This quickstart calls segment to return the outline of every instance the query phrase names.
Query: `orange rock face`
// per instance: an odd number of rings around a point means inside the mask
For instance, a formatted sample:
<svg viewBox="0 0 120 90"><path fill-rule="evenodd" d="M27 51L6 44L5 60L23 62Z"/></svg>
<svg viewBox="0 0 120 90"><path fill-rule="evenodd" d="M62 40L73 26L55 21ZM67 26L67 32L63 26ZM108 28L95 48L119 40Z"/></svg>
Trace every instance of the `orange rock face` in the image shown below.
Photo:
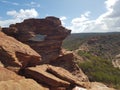
<svg viewBox="0 0 120 90"><path fill-rule="evenodd" d="M60 22L59 18L53 17L47 17L44 19L31 19L25 20L21 23L13 24L15 25L10 25L10 27L8 28L3 28L2 31L7 34L14 37L20 41L28 44L29 45L42 56L43 63L49 63L51 61L56 59L61 53L61 49L62 41L69 35L71 31L65 28L61 25L61 20ZM33 37L37 37L35 36L38 35L38 38L35 40L33 40Z"/></svg>
<svg viewBox="0 0 120 90"><path fill-rule="evenodd" d="M40 85L35 81L31 79L25 79L25 78L20 76L13 72L2 67L0 67L0 90L50 90Z"/></svg>
<svg viewBox="0 0 120 90"><path fill-rule="evenodd" d="M24 79L24 77L19 76L15 73L5 68L1 67L0 68L0 81L4 81L13 80L17 80Z"/></svg>
<svg viewBox="0 0 120 90"><path fill-rule="evenodd" d="M46 84L47 85L54 90L53 88L56 88L56 90L62 89L69 90L68 88L71 88L72 85L73 87L77 85L82 87L89 88L90 88L90 84L89 82L85 82L81 81L76 77L74 76L69 72L63 68L59 67L57 67L50 65L46 64L48 65L42 65L35 67L30 67L25 69L24 74L26 77L32 78L36 80L37 82Z"/></svg>
<svg viewBox="0 0 120 90"><path fill-rule="evenodd" d="M40 64L41 58L41 56L27 45L24 44L20 42L13 38L6 35L1 32L0 33L0 58L1 64L2 62L5 67L10 67L8 68L14 67L23 68L27 66L34 66L38 64Z"/></svg>
<svg viewBox="0 0 120 90"><path fill-rule="evenodd" d="M43 83L50 86L51 87L59 87L60 86L67 87L71 84L68 82L63 80L48 72L47 71L49 65L43 65L35 67L30 67L25 69L25 76L28 77L32 78L36 80L38 81L36 82Z"/></svg>
<svg viewBox="0 0 120 90"><path fill-rule="evenodd" d="M79 67L80 66L77 66L76 62L75 64L74 56L73 52L69 51L67 51L63 49L62 52L62 54L55 60L50 63L51 65L61 67L67 70L73 74L73 75L77 76L79 80L85 82L89 82L89 79L88 78Z"/></svg>

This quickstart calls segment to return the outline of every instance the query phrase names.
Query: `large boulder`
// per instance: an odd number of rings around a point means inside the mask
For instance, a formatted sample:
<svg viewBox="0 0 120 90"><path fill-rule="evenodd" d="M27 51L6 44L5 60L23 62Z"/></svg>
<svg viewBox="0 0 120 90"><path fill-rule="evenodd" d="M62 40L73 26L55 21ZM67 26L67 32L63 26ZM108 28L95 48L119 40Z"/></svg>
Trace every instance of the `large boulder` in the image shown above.
<svg viewBox="0 0 120 90"><path fill-rule="evenodd" d="M32 78L36 80L37 82L41 83L45 83L45 84L50 86L50 88L59 88L57 87L61 88L59 87L63 88L61 87L67 88L71 88L71 86L73 87L77 85L82 87L89 88L90 88L90 84L89 82L85 82L79 81L80 80L76 78L78 77L73 76L71 73L64 69L60 67L56 67L51 65L46 64L48 65L42 65L35 67L30 67L25 69L24 74L26 77Z"/></svg>
<svg viewBox="0 0 120 90"><path fill-rule="evenodd" d="M16 69L24 68L28 66L34 66L38 64L40 64L41 58L41 56L27 45L24 44L11 37L4 34L5 33L0 32L0 61L5 67L10 68L12 69L13 67L14 71L16 66Z"/></svg>
<svg viewBox="0 0 120 90"><path fill-rule="evenodd" d="M47 71L49 65L40 65L42 66L32 67L26 68L24 73L26 74L23 74L27 77L32 78L36 80L37 80L37 82L41 83L45 83L45 84L50 86L51 87L58 87L62 86L67 87L71 84L70 83L59 78L48 72Z"/></svg>
<svg viewBox="0 0 120 90"><path fill-rule="evenodd" d="M20 41L25 43L29 45L42 56L42 62L44 63L48 63L54 60L59 57L59 56L61 53L61 48L62 42L70 33L72 31L65 28L61 25L61 20L60 22L59 18L53 17L47 17L44 19L27 19L20 23L13 24L8 28L2 28L2 31L8 35L12 36L13 37L14 37Z"/></svg>
<svg viewBox="0 0 120 90"><path fill-rule="evenodd" d="M76 62L75 59L75 57L72 51L67 51L64 49L63 48L62 53L56 60L52 61L51 62L50 64L54 66L61 67L67 70L75 76L77 76L80 81L85 82L89 82L89 79L88 78L79 67Z"/></svg>
<svg viewBox="0 0 120 90"><path fill-rule="evenodd" d="M0 77L0 90L50 90L46 88L39 84L35 81L31 79L26 79L23 77L22 77L11 71L2 67L0 67L0 74L1 72Z"/></svg>
<svg viewBox="0 0 120 90"><path fill-rule="evenodd" d="M70 83L70 84L74 86L75 85L87 88L90 88L90 82L87 82L81 81L76 77L74 76L68 71L63 68L59 67L56 67L49 65L47 71L61 79L66 81Z"/></svg>

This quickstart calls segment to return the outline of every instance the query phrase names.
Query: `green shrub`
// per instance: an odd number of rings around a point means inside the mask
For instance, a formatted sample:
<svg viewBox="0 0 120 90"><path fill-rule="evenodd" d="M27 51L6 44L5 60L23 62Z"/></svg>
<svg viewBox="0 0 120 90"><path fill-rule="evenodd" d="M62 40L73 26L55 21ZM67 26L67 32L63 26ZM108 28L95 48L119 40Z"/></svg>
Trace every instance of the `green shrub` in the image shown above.
<svg viewBox="0 0 120 90"><path fill-rule="evenodd" d="M120 70L116 68L114 68L111 62L111 61L104 59L98 56L93 55L89 52L79 51L78 54L83 57L87 59L84 63L80 63L78 64L79 66L85 73L89 77L90 81L95 81L102 82L106 84L111 86L111 85L116 88L120 89Z"/></svg>

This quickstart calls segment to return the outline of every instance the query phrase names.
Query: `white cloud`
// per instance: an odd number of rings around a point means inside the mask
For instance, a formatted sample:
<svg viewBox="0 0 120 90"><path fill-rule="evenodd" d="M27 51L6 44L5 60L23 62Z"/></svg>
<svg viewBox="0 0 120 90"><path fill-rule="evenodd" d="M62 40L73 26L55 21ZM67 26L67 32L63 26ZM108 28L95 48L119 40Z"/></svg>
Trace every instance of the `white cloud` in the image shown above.
<svg viewBox="0 0 120 90"><path fill-rule="evenodd" d="M60 17L60 20L64 20L68 19L64 16Z"/></svg>
<svg viewBox="0 0 120 90"><path fill-rule="evenodd" d="M3 27L6 27L10 25L10 24L14 24L14 23L22 21L19 19L7 19L9 20L0 21L0 25Z"/></svg>
<svg viewBox="0 0 120 90"><path fill-rule="evenodd" d="M67 17L63 16L60 17L60 18L62 25L65 25L65 22L63 21L67 20Z"/></svg>
<svg viewBox="0 0 120 90"><path fill-rule="evenodd" d="M12 18L7 20L3 20L1 21L0 19L0 25L3 27L7 26L11 24L12 24L23 21L24 19L31 18L37 18L39 16L37 11L34 9L27 9L23 10L25 9L21 9L17 12L16 10L8 11L7 14L8 15L12 17Z"/></svg>
<svg viewBox="0 0 120 90"><path fill-rule="evenodd" d="M73 19L71 22L72 25L67 27L70 28L72 31L73 32L75 33L84 32L84 30L88 28L89 26L93 25L94 21L90 20L89 19L90 12L88 11L86 12L79 17Z"/></svg>
<svg viewBox="0 0 120 90"><path fill-rule="evenodd" d="M27 18L38 17L38 12L34 9L29 9L23 10L25 9L20 9L20 11L18 12L14 10L12 11L8 11L7 14L8 15L12 16L13 18L26 19Z"/></svg>
<svg viewBox="0 0 120 90"><path fill-rule="evenodd" d="M120 31L120 9L119 11L120 5L120 0L108 0L106 1L105 2L105 3L107 11L101 15L96 19L94 20L90 20L90 12L87 12L83 14L79 17L75 18L71 21L71 26L69 26L67 27L73 30L72 32L76 33L81 32L107 32Z"/></svg>

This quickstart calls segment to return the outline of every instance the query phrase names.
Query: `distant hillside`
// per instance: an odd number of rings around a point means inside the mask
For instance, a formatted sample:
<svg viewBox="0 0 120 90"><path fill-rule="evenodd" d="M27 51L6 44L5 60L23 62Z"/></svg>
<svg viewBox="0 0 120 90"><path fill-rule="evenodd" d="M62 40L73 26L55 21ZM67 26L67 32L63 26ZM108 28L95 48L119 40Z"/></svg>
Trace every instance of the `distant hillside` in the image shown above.
<svg viewBox="0 0 120 90"><path fill-rule="evenodd" d="M97 55L104 55L107 57L109 56L111 57L112 55L112 57L120 53L120 33L81 33L77 34L73 34L67 37L63 44L63 47L69 50L75 50L79 48L82 48L83 46L88 48L89 50L90 51ZM106 53L108 55L105 55Z"/></svg>
<svg viewBox="0 0 120 90"><path fill-rule="evenodd" d="M117 59L116 59L116 55L119 55L120 53L120 33L81 33L79 34L73 34L66 39L63 44L63 47L66 49L71 50L75 53L76 59L76 61L79 67L82 68L82 69L87 76L89 77L90 81L95 81L102 82L106 84L111 87L115 87L118 90L120 90L120 69L116 68L113 67L113 63L115 67L120 66L118 62L120 62L115 60L119 60L120 60L119 58ZM82 64L81 62L82 60Z"/></svg>

